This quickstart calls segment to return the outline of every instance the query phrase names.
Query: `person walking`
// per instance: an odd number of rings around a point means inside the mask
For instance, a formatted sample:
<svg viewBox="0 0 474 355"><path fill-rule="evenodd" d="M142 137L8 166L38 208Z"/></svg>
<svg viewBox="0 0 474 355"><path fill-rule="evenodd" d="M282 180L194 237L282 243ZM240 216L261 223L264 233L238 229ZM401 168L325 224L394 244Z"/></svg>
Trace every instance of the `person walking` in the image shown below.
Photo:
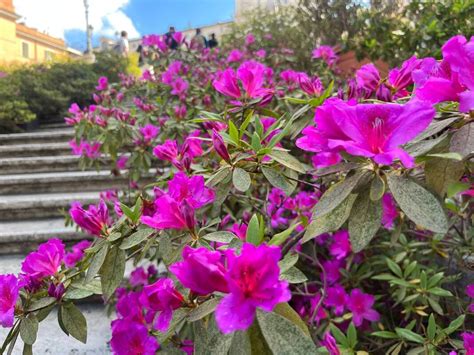
<svg viewBox="0 0 474 355"><path fill-rule="evenodd" d="M202 29L198 28L196 29L196 33L191 42L193 46L194 48L194 46L201 49L203 48L207 48L208 47L208 43L206 38L205 37L201 32L201 30Z"/></svg>
<svg viewBox="0 0 474 355"><path fill-rule="evenodd" d="M166 43L170 49L175 50L178 48L178 43L173 37L175 30L174 26L170 26L169 29L169 30L165 35Z"/></svg>
<svg viewBox="0 0 474 355"><path fill-rule="evenodd" d="M126 31L122 31L121 34L121 36L116 46L118 53L125 57L127 57L129 52L129 46L128 35Z"/></svg>
<svg viewBox="0 0 474 355"><path fill-rule="evenodd" d="M213 32L210 36L210 39L208 41L208 47L210 48L214 48L218 46L218 42L216 38L214 33Z"/></svg>

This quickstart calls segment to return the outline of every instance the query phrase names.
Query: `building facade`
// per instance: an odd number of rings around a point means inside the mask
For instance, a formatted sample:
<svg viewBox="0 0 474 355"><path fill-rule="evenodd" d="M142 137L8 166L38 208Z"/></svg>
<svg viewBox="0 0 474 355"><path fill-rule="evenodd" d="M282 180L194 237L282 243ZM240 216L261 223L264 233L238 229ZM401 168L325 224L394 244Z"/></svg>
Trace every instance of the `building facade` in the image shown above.
<svg viewBox="0 0 474 355"><path fill-rule="evenodd" d="M28 27L24 24L16 22L21 18L15 11L13 4L13 0L0 0L0 63L38 63L48 61L59 55L65 55L75 57L81 56L81 52L75 50L67 47L64 40L50 36L35 29Z"/></svg>

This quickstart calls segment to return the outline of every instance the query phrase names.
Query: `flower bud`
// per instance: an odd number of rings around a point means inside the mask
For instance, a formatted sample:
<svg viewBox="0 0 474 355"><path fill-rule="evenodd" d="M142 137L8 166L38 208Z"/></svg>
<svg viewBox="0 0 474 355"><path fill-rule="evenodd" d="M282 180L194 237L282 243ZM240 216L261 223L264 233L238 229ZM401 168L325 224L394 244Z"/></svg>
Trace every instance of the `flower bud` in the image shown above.
<svg viewBox="0 0 474 355"><path fill-rule="evenodd" d="M216 152L226 161L230 163L231 159L226 146L223 140L223 139L217 131L213 129L212 136L213 145Z"/></svg>

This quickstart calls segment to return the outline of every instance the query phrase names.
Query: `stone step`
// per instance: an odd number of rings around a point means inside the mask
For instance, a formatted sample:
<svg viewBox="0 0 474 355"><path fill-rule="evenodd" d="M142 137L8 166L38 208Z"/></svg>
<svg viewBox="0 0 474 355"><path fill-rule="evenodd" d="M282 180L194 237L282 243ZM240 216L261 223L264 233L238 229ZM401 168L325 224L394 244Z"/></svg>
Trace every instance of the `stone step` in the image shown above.
<svg viewBox="0 0 474 355"><path fill-rule="evenodd" d="M79 163L80 157L71 155L64 155L60 156L50 156L30 157L0 158L0 175L16 174L29 173L33 172L37 173L50 172L58 172L75 171L79 170ZM108 159L104 157L100 161L100 166L106 166ZM96 170L92 167L86 170Z"/></svg>
<svg viewBox="0 0 474 355"><path fill-rule="evenodd" d="M67 125L64 120L59 120L61 121L55 121L47 123L41 123L39 127L38 128L39 131L46 130L58 129L67 128L71 128L71 126Z"/></svg>
<svg viewBox="0 0 474 355"><path fill-rule="evenodd" d="M0 158L23 157L50 156L54 156L67 155L71 154L71 148L67 142L61 142L59 143L44 143L26 144L4 145L0 145Z"/></svg>
<svg viewBox="0 0 474 355"><path fill-rule="evenodd" d="M72 172L41 173L6 175L0 176L0 194L4 195L57 192L77 192L100 191L115 188L124 188L129 185L129 181L128 177L124 175L117 177L113 177L109 171L76 171Z"/></svg>
<svg viewBox="0 0 474 355"><path fill-rule="evenodd" d="M0 221L0 250L1 260L4 254L17 253L27 253L36 248L38 244L45 242L52 238L58 238L68 242L76 242L89 237L81 231L77 230L73 227L66 227L64 218L52 218L50 219L35 219L16 221Z"/></svg>
<svg viewBox="0 0 474 355"><path fill-rule="evenodd" d="M67 142L74 137L74 130L70 129L57 129L59 130L47 131L40 131L24 133L10 134L6 134L0 135L0 145L30 144L49 143Z"/></svg>
<svg viewBox="0 0 474 355"><path fill-rule="evenodd" d="M61 329L58 323L57 316L57 310L53 309L46 319L39 324L37 339L32 349L34 354L69 355L85 355L112 354L108 344L111 337L110 323L113 320L107 316L104 305L96 304L85 303L77 305L86 318L88 327L86 345L71 337L66 335ZM22 355L23 343L19 336L13 350L12 354L17 355ZM9 329L0 327L0 341L3 341L7 336Z"/></svg>
<svg viewBox="0 0 474 355"><path fill-rule="evenodd" d="M0 221L29 219L36 218L55 217L62 216L61 210L69 210L71 203L77 201L84 205L95 204L99 199L100 192L78 192L76 193L60 193L42 194L20 195L6 195L0 196Z"/></svg>

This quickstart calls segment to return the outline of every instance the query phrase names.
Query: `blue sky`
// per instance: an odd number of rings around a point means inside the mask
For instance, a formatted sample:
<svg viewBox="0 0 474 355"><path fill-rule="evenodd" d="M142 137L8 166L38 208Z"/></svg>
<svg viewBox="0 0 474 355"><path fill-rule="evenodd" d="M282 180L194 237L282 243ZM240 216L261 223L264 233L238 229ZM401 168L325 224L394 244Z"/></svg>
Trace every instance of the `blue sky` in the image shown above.
<svg viewBox="0 0 474 355"><path fill-rule="evenodd" d="M234 0L130 0L121 6L118 10L129 18L136 30L135 34L143 35L154 33L165 33L170 25L174 25L178 30L226 21L233 18L234 10ZM69 46L80 50L84 49L85 43L85 32L76 28L64 29L64 36ZM107 27L107 18L103 17L102 21L108 29L106 33L110 36L113 32L109 27L114 27L114 31L119 31L120 22L118 21L112 26ZM98 33L94 38L94 42L97 42L99 36L104 34ZM90 12L94 12L94 7L91 3Z"/></svg>

